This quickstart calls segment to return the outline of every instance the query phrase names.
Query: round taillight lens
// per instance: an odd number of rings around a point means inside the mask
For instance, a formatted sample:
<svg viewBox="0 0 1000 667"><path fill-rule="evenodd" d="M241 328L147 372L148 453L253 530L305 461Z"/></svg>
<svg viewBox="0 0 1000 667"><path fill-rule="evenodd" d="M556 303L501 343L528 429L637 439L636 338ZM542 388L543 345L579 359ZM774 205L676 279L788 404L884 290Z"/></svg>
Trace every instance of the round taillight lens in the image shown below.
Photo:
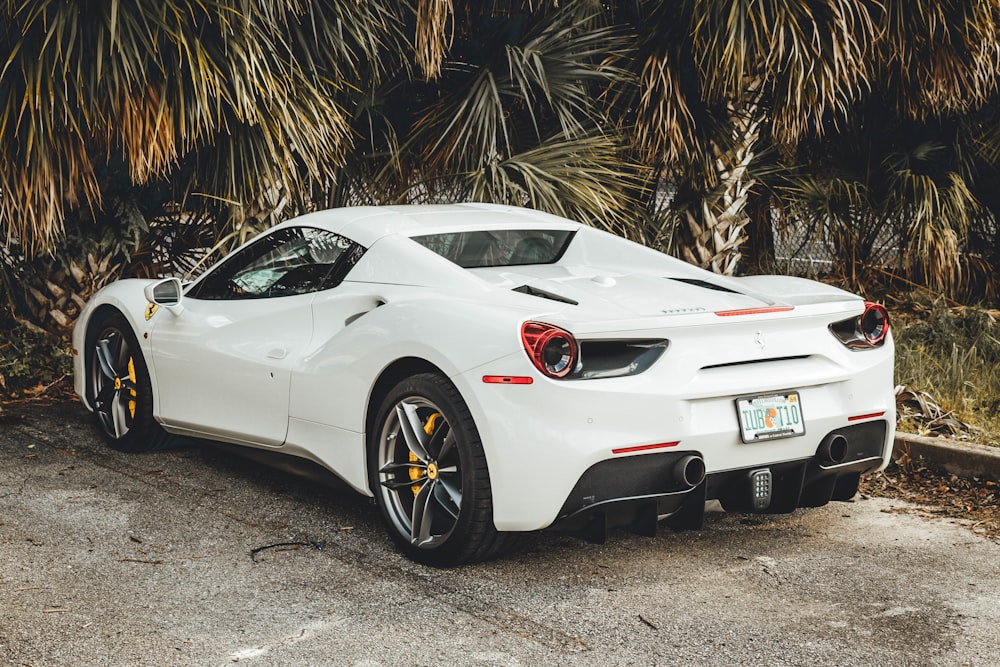
<svg viewBox="0 0 1000 667"><path fill-rule="evenodd" d="M864 311L860 318L860 332L871 346L877 345L883 341L888 333L889 329L889 323L887 311L883 306L870 302L866 302Z"/></svg>
<svg viewBox="0 0 1000 667"><path fill-rule="evenodd" d="M529 357L536 368L548 377L561 378L571 373L576 364L578 353L578 345L572 334L556 326L538 322L527 322L522 325L521 334L523 345Z"/></svg>

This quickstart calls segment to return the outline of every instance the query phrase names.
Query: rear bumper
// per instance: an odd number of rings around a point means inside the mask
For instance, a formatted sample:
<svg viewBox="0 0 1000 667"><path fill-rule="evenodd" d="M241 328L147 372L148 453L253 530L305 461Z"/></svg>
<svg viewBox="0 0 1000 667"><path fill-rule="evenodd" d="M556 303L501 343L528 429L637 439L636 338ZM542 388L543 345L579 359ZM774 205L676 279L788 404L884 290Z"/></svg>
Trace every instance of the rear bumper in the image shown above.
<svg viewBox="0 0 1000 667"><path fill-rule="evenodd" d="M621 529L652 536L662 522L674 530L699 529L703 526L705 501L718 499L726 510L743 512L788 513L800 507L819 507L833 500L850 500L857 491L860 476L881 467L889 424L884 421L875 421L834 430L826 435L814 456L806 459L708 474L696 485L685 484L678 472L688 458L702 456L697 452L675 452L603 461L587 470L564 503L552 528L577 535L594 542L603 542L610 530ZM832 454L825 444L832 440L845 445ZM766 497L762 497L760 480L766 480Z"/></svg>
<svg viewBox="0 0 1000 667"><path fill-rule="evenodd" d="M787 462L756 468L723 472L709 476L706 480L706 499L719 499L725 509L732 511L779 513L790 512L800 507L815 507L824 505L833 500L848 500L856 494L860 475L879 469L883 463L884 449L889 447L886 436L890 426L884 421L875 421L838 429L828 433L823 442L838 436L844 438L847 445L845 455L835 462L824 454L822 442L814 456L804 460ZM754 506L751 473L762 469L770 470L771 476L770 502L764 507Z"/></svg>
<svg viewBox="0 0 1000 667"><path fill-rule="evenodd" d="M784 464L804 467L799 503L819 503L819 480L837 479L882 467L888 462L895 421L891 350L849 355L850 362L865 362L851 369L818 360L782 361L730 369L727 376L708 389L695 382L674 382L669 368L655 368L638 376L594 381L559 382L537 376L531 385L484 384L483 374L536 376L524 354L514 355L454 379L473 414L487 457L493 494L494 522L499 531L531 531L557 524L572 525L587 521L582 515L616 514L631 507L643 506L642 522L648 523L648 515L675 514L686 499L701 492L642 481L669 478L670 462L683 455L700 455L706 469L705 497L726 496L719 489L739 486L737 479L748 471L769 467L778 472ZM791 390L799 392L806 431L804 435L747 444L740 439L736 397ZM878 424L876 436L865 438L864 454L839 464L820 463L817 454L825 438L842 430L868 426ZM594 479L621 477L622 489L606 488L603 495L580 491ZM609 506L585 508L588 496L596 496L589 504ZM648 508L655 499L657 510L652 514Z"/></svg>

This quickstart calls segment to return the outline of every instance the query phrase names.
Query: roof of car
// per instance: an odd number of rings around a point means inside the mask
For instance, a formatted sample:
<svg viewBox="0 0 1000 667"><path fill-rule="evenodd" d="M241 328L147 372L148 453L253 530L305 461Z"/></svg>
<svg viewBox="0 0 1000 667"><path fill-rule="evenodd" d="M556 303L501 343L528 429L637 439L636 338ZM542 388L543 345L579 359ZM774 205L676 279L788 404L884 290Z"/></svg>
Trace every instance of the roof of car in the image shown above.
<svg viewBox="0 0 1000 667"><path fill-rule="evenodd" d="M511 206L476 203L432 205L364 206L331 209L308 214L287 221L280 226L305 225L319 227L345 236L365 246L370 246L380 238L393 234L408 236L485 229L519 229L528 228L575 229L581 224L536 210Z"/></svg>

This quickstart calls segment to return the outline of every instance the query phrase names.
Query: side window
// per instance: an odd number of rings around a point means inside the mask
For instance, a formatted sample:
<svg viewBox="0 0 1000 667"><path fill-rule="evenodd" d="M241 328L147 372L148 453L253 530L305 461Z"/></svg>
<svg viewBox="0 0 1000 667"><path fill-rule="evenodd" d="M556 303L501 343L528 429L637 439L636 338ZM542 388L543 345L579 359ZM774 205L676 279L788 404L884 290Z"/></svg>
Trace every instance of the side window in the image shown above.
<svg viewBox="0 0 1000 667"><path fill-rule="evenodd" d="M342 236L311 227L289 227L267 235L228 258L212 270L188 293L189 297L208 300L268 298L303 294L328 289L337 285L363 254L365 249Z"/></svg>

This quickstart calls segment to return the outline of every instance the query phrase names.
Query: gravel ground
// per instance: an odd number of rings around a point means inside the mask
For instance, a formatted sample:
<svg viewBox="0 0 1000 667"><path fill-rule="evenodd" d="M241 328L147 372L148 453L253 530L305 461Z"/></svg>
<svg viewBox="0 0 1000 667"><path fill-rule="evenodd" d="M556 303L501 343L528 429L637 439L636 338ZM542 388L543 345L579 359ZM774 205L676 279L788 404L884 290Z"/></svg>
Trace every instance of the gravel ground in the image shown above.
<svg viewBox="0 0 1000 667"><path fill-rule="evenodd" d="M1000 545L972 532L962 516L939 517L899 499L869 498L781 516L710 514L705 530L681 534L664 530L654 539L618 533L601 546L551 534L528 535L523 548L504 560L452 570L429 569L401 558L391 547L368 500L339 490L318 472L307 478L236 456L232 450L199 444L155 454L125 455L105 449L78 404L40 407L24 418L8 406L0 430L0 664L11 665L480 665L1000 665Z"/></svg>

